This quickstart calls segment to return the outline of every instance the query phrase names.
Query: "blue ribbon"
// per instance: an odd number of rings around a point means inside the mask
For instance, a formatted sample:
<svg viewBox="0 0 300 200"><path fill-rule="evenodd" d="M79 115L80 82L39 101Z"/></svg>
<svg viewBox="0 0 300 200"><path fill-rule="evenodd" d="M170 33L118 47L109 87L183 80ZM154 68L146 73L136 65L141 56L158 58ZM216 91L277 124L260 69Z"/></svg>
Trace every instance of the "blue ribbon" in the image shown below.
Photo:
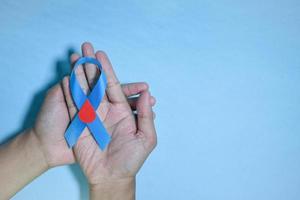
<svg viewBox="0 0 300 200"><path fill-rule="evenodd" d="M81 57L75 64L70 77L70 88L72 97L75 104L79 111L80 111L83 105L88 101L89 101L93 108L95 112L95 119L91 122L87 123L82 121L77 113L73 119L71 123L65 133L65 138L69 147L73 147L76 143L78 139L85 127L88 127L93 137L101 149L104 150L109 143L111 139L103 124L97 115L96 111L105 94L105 90L107 85L107 82L105 74L102 70L101 64L96 59L89 57ZM85 63L91 63L97 66L101 73L93 89L87 97L78 83L75 73L77 67Z"/></svg>

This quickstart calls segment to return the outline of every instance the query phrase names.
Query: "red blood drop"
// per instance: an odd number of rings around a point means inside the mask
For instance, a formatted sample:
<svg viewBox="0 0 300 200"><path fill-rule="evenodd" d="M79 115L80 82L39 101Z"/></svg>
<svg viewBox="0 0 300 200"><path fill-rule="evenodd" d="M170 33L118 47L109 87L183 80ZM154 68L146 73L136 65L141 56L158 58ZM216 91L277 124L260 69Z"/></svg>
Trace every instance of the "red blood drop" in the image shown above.
<svg viewBox="0 0 300 200"><path fill-rule="evenodd" d="M96 117L96 113L95 113L94 109L90 103L87 99L81 108L78 114L81 121L85 123L89 123L93 122Z"/></svg>

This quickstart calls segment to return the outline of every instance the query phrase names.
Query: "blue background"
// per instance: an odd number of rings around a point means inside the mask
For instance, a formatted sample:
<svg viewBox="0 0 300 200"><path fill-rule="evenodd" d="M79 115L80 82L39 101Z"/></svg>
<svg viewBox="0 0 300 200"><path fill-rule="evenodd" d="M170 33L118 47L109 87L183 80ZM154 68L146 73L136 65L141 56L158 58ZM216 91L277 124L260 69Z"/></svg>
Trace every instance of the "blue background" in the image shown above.
<svg viewBox="0 0 300 200"><path fill-rule="evenodd" d="M290 200L300 199L300 19L300 0L207 1L178 0L126 1L76 1L3 0L0 6L0 82L0 140L3 141L25 127L31 124L45 89L60 78L67 71L63 68L68 66L67 56L72 49L78 51L82 42L91 41L97 49L105 50L110 57L121 82L146 81L151 85L151 92L158 100L155 108L158 139L158 145L139 173L137 179L137 197L144 200L187 199L191 200L206 199L251 200L255 199ZM15 196L13 200L36 199L86 199L88 191L85 180L77 165L54 168L34 181Z"/></svg>

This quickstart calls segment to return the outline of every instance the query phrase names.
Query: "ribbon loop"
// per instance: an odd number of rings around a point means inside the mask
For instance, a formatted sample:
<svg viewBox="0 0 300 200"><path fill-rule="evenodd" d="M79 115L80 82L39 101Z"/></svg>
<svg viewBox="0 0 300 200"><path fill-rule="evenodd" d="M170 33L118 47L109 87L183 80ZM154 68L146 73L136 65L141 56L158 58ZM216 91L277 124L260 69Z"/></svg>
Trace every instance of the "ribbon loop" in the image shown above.
<svg viewBox="0 0 300 200"><path fill-rule="evenodd" d="M70 77L70 88L72 97L75 104L79 111L75 116L72 121L65 133L65 138L67 143L70 148L74 146L81 134L85 127L88 127L93 137L96 141L99 147L104 150L109 143L111 138L100 119L97 115L96 111L105 94L105 90L107 86L107 80L105 74L102 70L101 64L96 59L89 57L81 57L75 64ZM78 67L85 63L91 63L97 66L101 73L94 87L88 96L86 95L82 89L76 77L75 72Z"/></svg>

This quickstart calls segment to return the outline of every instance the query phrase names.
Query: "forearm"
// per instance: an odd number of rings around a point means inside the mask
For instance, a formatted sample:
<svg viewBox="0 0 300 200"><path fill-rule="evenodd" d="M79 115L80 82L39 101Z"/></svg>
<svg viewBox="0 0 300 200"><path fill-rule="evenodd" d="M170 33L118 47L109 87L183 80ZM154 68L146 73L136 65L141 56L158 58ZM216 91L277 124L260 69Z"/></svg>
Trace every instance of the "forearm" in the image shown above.
<svg viewBox="0 0 300 200"><path fill-rule="evenodd" d="M40 149L39 141L31 130L29 130L22 133L15 138L10 142L0 147L0 161L1 165L0 172L0 177L1 198L8 199L12 197L15 193L21 189L35 178L41 174L48 169L47 163L45 160L43 153Z"/></svg>
<svg viewBox="0 0 300 200"><path fill-rule="evenodd" d="M122 199L123 200L134 200L135 198L135 177L131 177L133 178L124 179L116 181L108 182L108 181L101 184L94 185L90 185L90 199L93 200L118 200Z"/></svg>

